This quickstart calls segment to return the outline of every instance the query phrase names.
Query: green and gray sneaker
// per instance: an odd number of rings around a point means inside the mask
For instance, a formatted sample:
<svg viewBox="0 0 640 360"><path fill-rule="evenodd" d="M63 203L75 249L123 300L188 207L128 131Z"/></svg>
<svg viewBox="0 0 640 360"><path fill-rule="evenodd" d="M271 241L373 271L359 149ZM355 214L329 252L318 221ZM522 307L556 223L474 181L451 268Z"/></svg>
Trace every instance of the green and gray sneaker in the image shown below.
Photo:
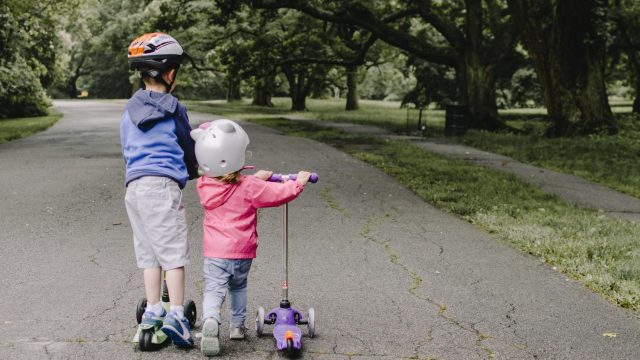
<svg viewBox="0 0 640 360"><path fill-rule="evenodd" d="M153 343L160 344L164 342L167 338L161 331L159 331L162 326L165 317L167 313L163 308L162 314L158 317L153 311L147 311L143 314L141 322L139 325L136 333L133 340L134 343L139 343L140 336L143 331L150 329L154 329L155 333L154 336Z"/></svg>
<svg viewBox="0 0 640 360"><path fill-rule="evenodd" d="M217 321L213 318L207 318L202 328L201 349L203 355L208 356L213 356L218 355L220 351L219 332L219 325Z"/></svg>

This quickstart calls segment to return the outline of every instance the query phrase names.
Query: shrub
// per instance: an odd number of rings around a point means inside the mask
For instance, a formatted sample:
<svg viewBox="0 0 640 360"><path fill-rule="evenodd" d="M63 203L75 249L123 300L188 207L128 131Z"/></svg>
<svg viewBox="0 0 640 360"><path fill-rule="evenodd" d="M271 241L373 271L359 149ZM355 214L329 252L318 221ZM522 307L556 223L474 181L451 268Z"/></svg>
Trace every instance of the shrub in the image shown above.
<svg viewBox="0 0 640 360"><path fill-rule="evenodd" d="M48 102L39 79L37 75L22 57L16 57L14 62L8 63L0 61L0 118L6 118L36 116L47 115Z"/></svg>

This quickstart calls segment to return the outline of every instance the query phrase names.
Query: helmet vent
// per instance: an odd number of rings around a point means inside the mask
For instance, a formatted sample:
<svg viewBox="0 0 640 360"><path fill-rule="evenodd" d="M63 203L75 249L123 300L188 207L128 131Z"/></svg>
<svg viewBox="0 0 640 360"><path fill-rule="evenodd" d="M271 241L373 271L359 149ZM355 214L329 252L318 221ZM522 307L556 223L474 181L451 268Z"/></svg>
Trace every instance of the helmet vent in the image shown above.
<svg viewBox="0 0 640 360"><path fill-rule="evenodd" d="M236 132L236 130L232 123L226 122L222 122L224 123L220 123L218 126L219 129L226 133L232 133Z"/></svg>

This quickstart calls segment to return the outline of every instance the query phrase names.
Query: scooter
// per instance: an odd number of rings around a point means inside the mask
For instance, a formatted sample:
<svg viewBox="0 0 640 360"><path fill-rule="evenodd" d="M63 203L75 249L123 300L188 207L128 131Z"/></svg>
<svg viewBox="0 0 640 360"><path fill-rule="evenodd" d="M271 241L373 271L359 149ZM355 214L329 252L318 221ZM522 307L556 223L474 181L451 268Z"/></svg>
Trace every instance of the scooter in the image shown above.
<svg viewBox="0 0 640 360"><path fill-rule="evenodd" d="M300 355L302 348L302 331L297 325L307 325L308 335L311 338L315 336L315 312L313 308L309 308L306 319L301 312L292 307L288 299L288 204L282 205L282 229L283 249L284 267L283 265L284 279L282 286L282 299L278 307L273 309L265 315L265 310L262 306L258 308L256 318L256 332L258 336L264 335L264 324L274 325L273 334L278 351L283 351L288 358L294 358ZM281 182L291 180L296 180L298 174L273 174L267 181ZM309 181L312 183L318 182L318 174L312 173Z"/></svg>
<svg viewBox="0 0 640 360"><path fill-rule="evenodd" d="M161 330L150 327L144 328L138 327L137 331L132 341L134 343L138 344L141 351L151 351L156 350L168 344L169 337ZM197 311L195 303L193 300L187 300L184 305L184 313L189 323L192 330L194 328L197 318ZM163 280L162 289L161 302L163 307L167 313L169 312L170 302L166 280ZM136 319L138 324L140 324L147 305L147 298L142 298L138 303L136 309Z"/></svg>

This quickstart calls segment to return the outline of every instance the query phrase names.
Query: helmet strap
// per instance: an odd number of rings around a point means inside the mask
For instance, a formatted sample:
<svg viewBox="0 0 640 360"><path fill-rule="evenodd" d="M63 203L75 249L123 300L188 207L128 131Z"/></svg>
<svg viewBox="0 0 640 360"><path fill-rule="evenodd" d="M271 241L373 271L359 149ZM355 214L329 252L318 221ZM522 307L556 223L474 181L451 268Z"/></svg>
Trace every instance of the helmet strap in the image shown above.
<svg viewBox="0 0 640 360"><path fill-rule="evenodd" d="M146 76L153 78L156 81L160 83L165 86L167 93L171 93L171 89L176 80L179 67L175 67L177 68L172 68L175 70L172 82L165 81L163 75L167 70L163 71L155 70L149 70L139 73L140 79L140 86L143 90L147 89L143 79Z"/></svg>

